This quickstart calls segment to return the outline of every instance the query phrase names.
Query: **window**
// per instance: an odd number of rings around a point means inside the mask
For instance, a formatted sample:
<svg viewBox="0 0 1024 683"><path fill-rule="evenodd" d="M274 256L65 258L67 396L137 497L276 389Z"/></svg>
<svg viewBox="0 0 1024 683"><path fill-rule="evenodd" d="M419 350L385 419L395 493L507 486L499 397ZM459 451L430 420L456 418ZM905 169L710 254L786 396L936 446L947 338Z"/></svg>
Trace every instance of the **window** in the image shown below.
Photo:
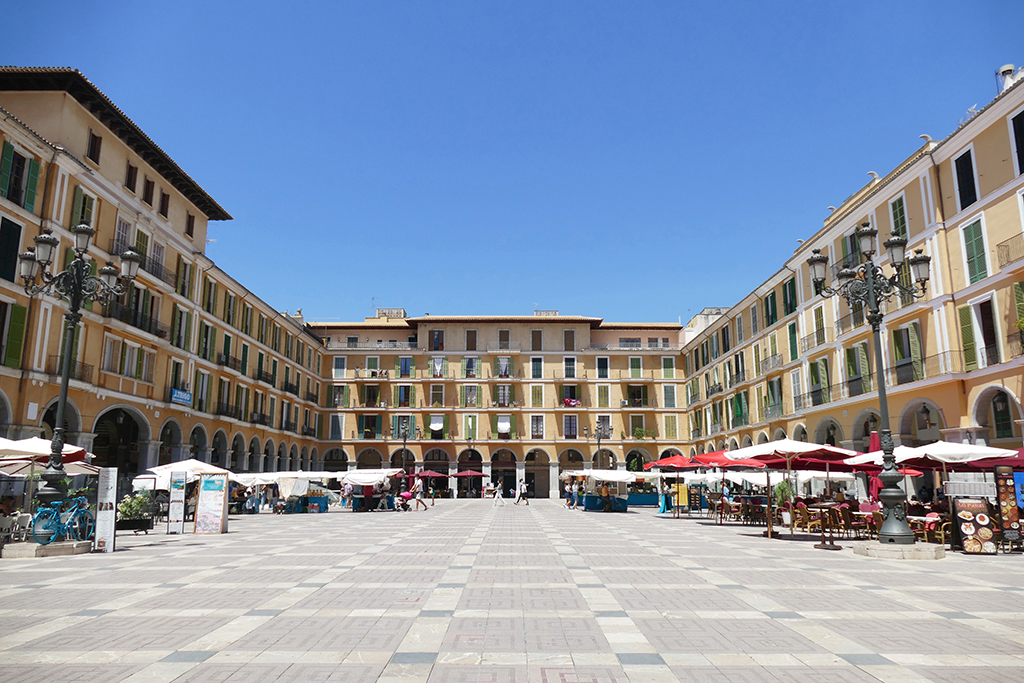
<svg viewBox="0 0 1024 683"><path fill-rule="evenodd" d="M667 409L670 408L676 408L676 389L675 385L663 385L663 407Z"/></svg>
<svg viewBox="0 0 1024 683"><path fill-rule="evenodd" d="M904 197L900 196L893 200L890 204L890 209L892 221L892 234L904 238L908 238L907 227L907 222Z"/></svg>
<svg viewBox="0 0 1024 683"><path fill-rule="evenodd" d="M619 348L641 348L641 340L638 338L619 338Z"/></svg>
<svg viewBox="0 0 1024 683"><path fill-rule="evenodd" d="M441 384L430 384L430 401L432 406L444 406L444 386Z"/></svg>
<svg viewBox="0 0 1024 683"><path fill-rule="evenodd" d="M568 439L576 439L578 436L578 421L576 415L565 415L563 418L563 438Z"/></svg>
<svg viewBox="0 0 1024 683"><path fill-rule="evenodd" d="M173 310L172 317L171 344L184 350L188 350L190 341L191 316L188 311L175 305Z"/></svg>
<svg viewBox="0 0 1024 683"><path fill-rule="evenodd" d="M215 314L215 311L217 299L217 283L207 278L204 280L203 287L203 308L207 313Z"/></svg>
<svg viewBox="0 0 1024 683"><path fill-rule="evenodd" d="M797 323L793 322L789 324L788 328L790 359L792 361L797 359L799 355L798 344L798 336Z"/></svg>
<svg viewBox="0 0 1024 683"><path fill-rule="evenodd" d="M85 194L80 186L75 189L73 197L72 213L71 215L72 227L81 224L91 225L95 201L94 197Z"/></svg>
<svg viewBox="0 0 1024 683"><path fill-rule="evenodd" d="M611 415L598 415L596 421L596 428L595 435L599 433L605 438L610 438L612 433L611 428Z"/></svg>
<svg viewBox="0 0 1024 683"><path fill-rule="evenodd" d="M1024 174L1024 111L1013 116L1010 122L1011 138L1016 168L1016 175Z"/></svg>
<svg viewBox="0 0 1024 683"><path fill-rule="evenodd" d="M333 362L333 378L338 379L346 377L346 371L347 357L334 357Z"/></svg>
<svg viewBox="0 0 1024 683"><path fill-rule="evenodd" d="M741 313L736 319L736 338L737 344L742 343L744 339L743 317Z"/></svg>
<svg viewBox="0 0 1024 683"><path fill-rule="evenodd" d="M722 328L720 332L721 342L721 349L722 353L727 353L731 348L730 332L730 328L728 324Z"/></svg>
<svg viewBox="0 0 1024 683"><path fill-rule="evenodd" d="M127 162L124 183L125 188L134 193L136 191L138 168L129 162Z"/></svg>
<svg viewBox="0 0 1024 683"><path fill-rule="evenodd" d="M412 396L412 387L409 385L400 385L396 388L395 403L397 407L410 407Z"/></svg>
<svg viewBox="0 0 1024 683"><path fill-rule="evenodd" d="M977 199L977 193L972 154L969 150L962 155L956 158L954 162L955 171L954 177L959 205L959 210L963 210L975 203Z"/></svg>
<svg viewBox="0 0 1024 683"><path fill-rule="evenodd" d="M531 379L543 379L543 357L531 357Z"/></svg>
<svg viewBox="0 0 1024 683"><path fill-rule="evenodd" d="M149 178L144 176L142 200L147 204L151 206L153 205L153 200L155 188L155 182Z"/></svg>
<svg viewBox="0 0 1024 683"><path fill-rule="evenodd" d="M758 315L758 308L756 304L750 307L751 329L751 334L755 335L759 332Z"/></svg>
<svg viewBox="0 0 1024 683"><path fill-rule="evenodd" d="M784 310L784 315L788 315L794 313L797 307L797 291L795 277L786 281L783 286Z"/></svg>
<svg viewBox="0 0 1024 683"><path fill-rule="evenodd" d="M510 349L510 330L498 330L498 348L504 350Z"/></svg>
<svg viewBox="0 0 1024 683"><path fill-rule="evenodd" d="M563 335L563 351L575 351L575 330L564 330Z"/></svg>
<svg viewBox="0 0 1024 683"><path fill-rule="evenodd" d="M444 350L444 330L430 330L429 335L430 343L429 350L434 351L440 351Z"/></svg>
<svg viewBox="0 0 1024 683"><path fill-rule="evenodd" d="M253 307L246 305L243 309L242 330L244 334L251 336L252 332L252 321Z"/></svg>
<svg viewBox="0 0 1024 683"><path fill-rule="evenodd" d="M466 439L471 440L475 440L477 437L478 416L474 415L466 415L464 419L464 426L463 433Z"/></svg>
<svg viewBox="0 0 1024 683"><path fill-rule="evenodd" d="M10 282L17 282L19 278L19 251L22 227L7 218L0 218L0 277ZM20 367L19 364L13 367ZM20 363L20 356L18 362Z"/></svg>
<svg viewBox="0 0 1024 683"><path fill-rule="evenodd" d="M544 439L544 415L533 415L531 418L531 438L536 439Z"/></svg>
<svg viewBox="0 0 1024 683"><path fill-rule="evenodd" d="M678 433L677 416L673 415L666 415L664 418L664 430L666 439L678 439Z"/></svg>
<svg viewBox="0 0 1024 683"><path fill-rule="evenodd" d="M511 357L499 357L495 359L495 375L502 378L510 377L511 373Z"/></svg>
<svg viewBox="0 0 1024 683"><path fill-rule="evenodd" d="M512 389L511 385L496 385L494 399L498 407L509 407L512 402Z"/></svg>
<svg viewBox="0 0 1024 683"><path fill-rule="evenodd" d="M629 405L633 407L648 407L648 389L646 385L631 385L633 384L627 386L627 395Z"/></svg>
<svg viewBox="0 0 1024 683"><path fill-rule="evenodd" d="M205 360L213 360L213 355L215 347L216 335L216 329L204 322L200 322L199 327L199 344L198 355Z"/></svg>
<svg viewBox="0 0 1024 683"><path fill-rule="evenodd" d="M868 342L861 342L850 348L845 349L845 354L847 377L847 385L849 396L854 397L871 391L870 369L868 363Z"/></svg>
<svg viewBox="0 0 1024 683"><path fill-rule="evenodd" d="M543 350L543 339L542 330L531 330L531 350L535 351L539 351Z"/></svg>
<svg viewBox="0 0 1024 683"><path fill-rule="evenodd" d="M475 357L468 357L463 359L462 363L463 365L463 378L476 378L478 375L478 359Z"/></svg>
<svg viewBox="0 0 1024 683"><path fill-rule="evenodd" d="M99 165L102 145L102 138L96 134L90 129L86 156L90 160Z"/></svg>
<svg viewBox="0 0 1024 683"><path fill-rule="evenodd" d="M158 213L166 218L168 216L169 208L170 195L162 190L160 192L160 199Z"/></svg>
<svg viewBox="0 0 1024 683"><path fill-rule="evenodd" d="M477 350L477 334L476 330L467 330L465 334L466 334L466 351L473 351Z"/></svg>
<svg viewBox="0 0 1024 683"><path fill-rule="evenodd" d="M460 402L462 407L481 407L480 398L481 393L477 385L466 385L460 388L461 400Z"/></svg>
<svg viewBox="0 0 1024 683"><path fill-rule="evenodd" d="M332 440L340 440L343 438L344 416L343 414L333 414L330 416L329 439Z"/></svg>
<svg viewBox="0 0 1024 683"><path fill-rule="evenodd" d="M576 357L566 357L563 359L564 365L564 377L568 379L569 378L576 378Z"/></svg>
<svg viewBox="0 0 1024 683"><path fill-rule="evenodd" d="M988 277L985 245L982 224L980 218L963 228L964 251L970 285Z"/></svg>
<svg viewBox="0 0 1024 683"><path fill-rule="evenodd" d="M531 385L531 407L538 408L543 407L543 385Z"/></svg>
<svg viewBox="0 0 1024 683"><path fill-rule="evenodd" d="M642 378L642 358L638 356L631 356L629 358L630 378Z"/></svg>
<svg viewBox="0 0 1024 683"><path fill-rule="evenodd" d="M610 362L609 357L599 357L596 359L597 369L597 379L607 379L609 376L609 366Z"/></svg>
<svg viewBox="0 0 1024 683"><path fill-rule="evenodd" d="M995 438L999 439L1008 438L1013 438L1014 434L1013 426L1013 422L1008 395L1004 392L997 393L992 402L992 410L993 424L995 432Z"/></svg>
<svg viewBox="0 0 1024 683"><path fill-rule="evenodd" d="M766 328L774 324L777 320L776 293L773 291L764 297L764 312L765 310L764 322Z"/></svg>
<svg viewBox="0 0 1024 683"><path fill-rule="evenodd" d="M223 316L223 320L231 326L235 326L235 309L236 297L233 293L227 292L224 301Z"/></svg>
<svg viewBox="0 0 1024 683"><path fill-rule="evenodd" d="M598 408L610 408L610 385L603 384L597 386L597 390Z"/></svg>
<svg viewBox="0 0 1024 683"><path fill-rule="evenodd" d="M189 237L194 237L195 220L195 216L190 213L187 213L186 216L185 234Z"/></svg>
<svg viewBox="0 0 1024 683"><path fill-rule="evenodd" d="M810 376L811 402L815 406L830 402L831 398L830 393L828 358L824 357L811 362L809 366Z"/></svg>
<svg viewBox="0 0 1024 683"><path fill-rule="evenodd" d="M643 415L630 415L630 436L637 435L638 432L643 433L645 430L645 421Z"/></svg>
<svg viewBox="0 0 1024 683"><path fill-rule="evenodd" d="M675 361L674 357L662 357L662 369L663 379L675 379Z"/></svg>
<svg viewBox="0 0 1024 683"><path fill-rule="evenodd" d="M18 153L11 144L5 142L0 160L0 195L30 212L34 210L39 171L39 164L34 158L24 156Z"/></svg>
<svg viewBox="0 0 1024 683"><path fill-rule="evenodd" d="M975 304L958 308L958 316L962 338L965 369L969 371L989 366L1000 362L999 349L992 300L988 298ZM919 345L920 337L919 331L916 336ZM921 379L918 375L914 379Z"/></svg>

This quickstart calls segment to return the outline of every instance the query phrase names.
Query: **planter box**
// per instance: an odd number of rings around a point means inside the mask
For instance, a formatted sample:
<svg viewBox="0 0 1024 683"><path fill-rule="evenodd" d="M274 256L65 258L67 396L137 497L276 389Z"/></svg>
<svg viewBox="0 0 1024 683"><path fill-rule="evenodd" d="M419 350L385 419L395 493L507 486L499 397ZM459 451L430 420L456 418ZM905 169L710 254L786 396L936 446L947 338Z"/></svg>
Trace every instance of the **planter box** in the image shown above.
<svg viewBox="0 0 1024 683"><path fill-rule="evenodd" d="M143 518L141 519L122 519L116 521L116 530L129 530L137 532L142 531L148 532L149 530L153 529L153 518Z"/></svg>

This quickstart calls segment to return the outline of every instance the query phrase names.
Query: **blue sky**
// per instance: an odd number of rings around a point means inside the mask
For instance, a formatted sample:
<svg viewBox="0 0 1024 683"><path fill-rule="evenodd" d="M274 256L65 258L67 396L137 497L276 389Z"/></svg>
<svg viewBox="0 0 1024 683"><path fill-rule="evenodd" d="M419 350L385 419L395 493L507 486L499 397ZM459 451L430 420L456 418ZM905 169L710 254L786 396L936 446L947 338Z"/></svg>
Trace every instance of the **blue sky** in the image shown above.
<svg viewBox="0 0 1024 683"><path fill-rule="evenodd" d="M731 305L778 269L797 243L819 229L828 209L866 183L868 170L884 174L920 146L919 133L944 138L973 105L983 106L996 95L995 69L1003 63L1024 64L1015 2L870 2L488 2L177 2L134 2L17 4L5 10L3 62L19 65L69 66L80 69L236 218L211 225L207 253L223 268L280 311L302 307L308 320L360 320L376 306L403 307L411 314L530 314L534 307L618 321L686 321L704 306Z"/></svg>

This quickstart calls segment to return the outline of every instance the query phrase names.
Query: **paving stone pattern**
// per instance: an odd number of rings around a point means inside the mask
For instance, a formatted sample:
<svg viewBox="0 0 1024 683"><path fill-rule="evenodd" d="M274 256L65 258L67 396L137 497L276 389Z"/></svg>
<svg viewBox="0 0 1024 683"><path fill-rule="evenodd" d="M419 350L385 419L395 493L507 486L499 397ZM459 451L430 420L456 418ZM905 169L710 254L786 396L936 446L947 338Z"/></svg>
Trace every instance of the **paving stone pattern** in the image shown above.
<svg viewBox="0 0 1024 683"><path fill-rule="evenodd" d="M441 501L425 512L278 516L266 514L233 518L224 536L122 535L117 554L0 561L0 678L4 683L47 682L421 681L429 683L561 683L758 682L815 683L1024 681L1024 556L950 557L938 562L899 562L814 550L811 536L766 540L752 526L720 525L701 517L674 519L644 508L622 515L568 511L553 501L536 500L529 506L494 508L484 501Z"/></svg>

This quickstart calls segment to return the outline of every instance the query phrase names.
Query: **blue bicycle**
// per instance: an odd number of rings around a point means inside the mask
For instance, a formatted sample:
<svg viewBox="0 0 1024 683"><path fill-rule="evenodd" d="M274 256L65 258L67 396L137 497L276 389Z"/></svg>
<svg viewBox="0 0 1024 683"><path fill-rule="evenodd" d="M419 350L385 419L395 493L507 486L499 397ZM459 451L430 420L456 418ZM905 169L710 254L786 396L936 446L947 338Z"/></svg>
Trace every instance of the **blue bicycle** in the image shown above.
<svg viewBox="0 0 1024 683"><path fill-rule="evenodd" d="M88 503L86 497L78 497L53 503L39 509L34 516L32 523L32 531L34 539L41 545L46 545L60 538L70 538L81 541L92 539L95 528L95 519L92 512L87 509Z"/></svg>

